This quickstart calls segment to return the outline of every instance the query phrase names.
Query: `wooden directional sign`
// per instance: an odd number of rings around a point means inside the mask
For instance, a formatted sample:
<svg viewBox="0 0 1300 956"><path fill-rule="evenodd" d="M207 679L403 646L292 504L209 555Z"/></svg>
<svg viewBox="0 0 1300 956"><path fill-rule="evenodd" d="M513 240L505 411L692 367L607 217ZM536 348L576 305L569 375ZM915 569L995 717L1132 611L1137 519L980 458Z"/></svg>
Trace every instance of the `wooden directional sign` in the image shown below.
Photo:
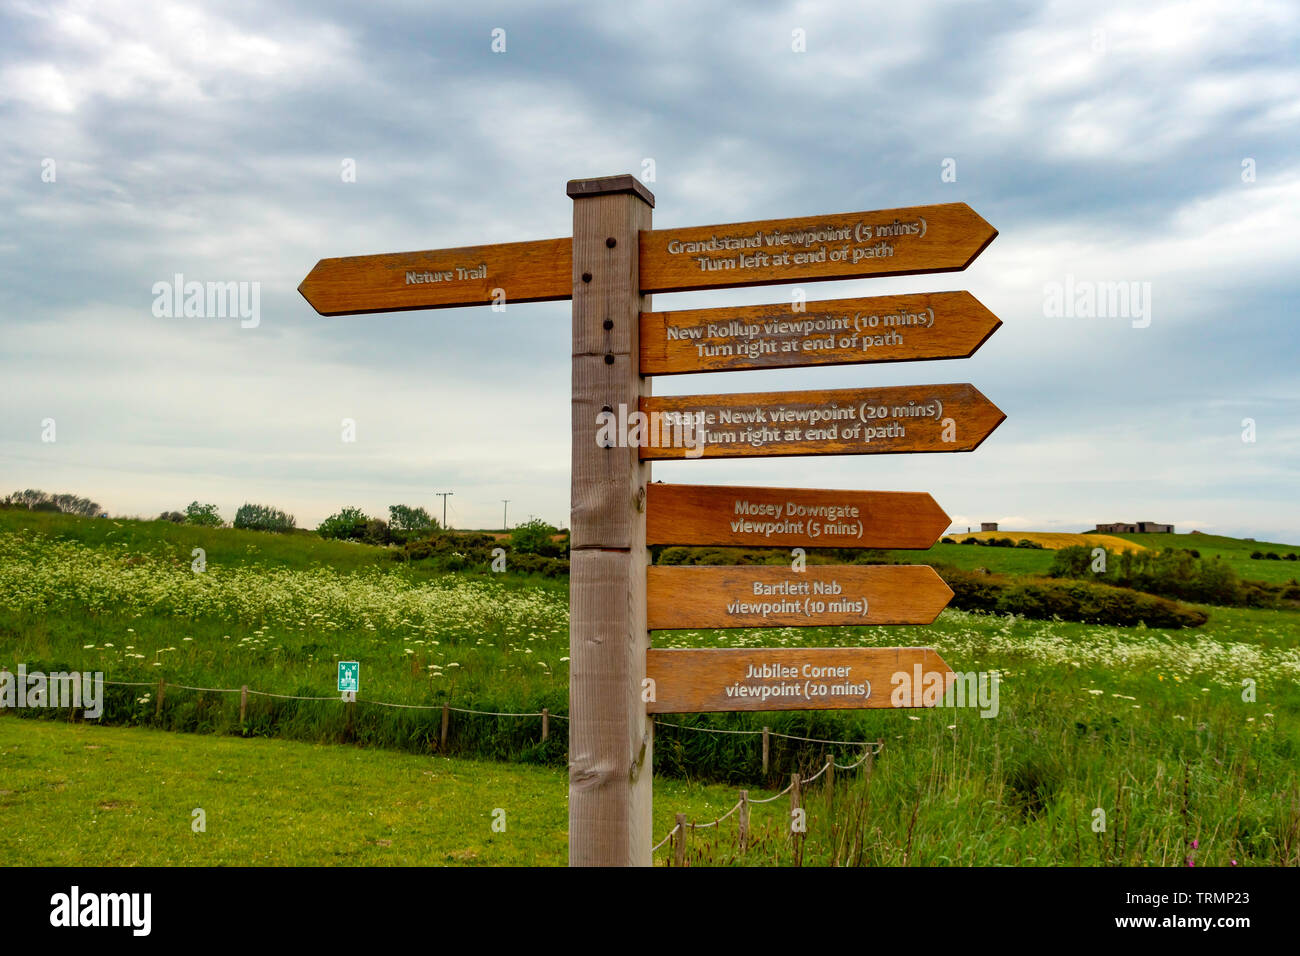
<svg viewBox="0 0 1300 956"><path fill-rule="evenodd" d="M963 202L833 215L639 232L639 293L663 292L961 270L967 267L998 233ZM568 299L572 297L572 239L563 237L554 239L320 260L300 285L299 291L321 315L341 315ZM634 193L631 184L621 192Z"/></svg>
<svg viewBox="0 0 1300 956"><path fill-rule="evenodd" d="M917 707L939 703L954 674L937 652L928 648L748 648L744 649L652 649L647 652L646 674L654 683L654 699L645 705L649 713L676 713Z"/></svg>
<svg viewBox="0 0 1300 956"><path fill-rule="evenodd" d="M807 302L805 311L795 312L789 303L640 314L641 373L654 375L751 369L956 358L969 357L1002 323L968 292L946 292Z"/></svg>
<svg viewBox="0 0 1300 956"><path fill-rule="evenodd" d="M653 630L754 627L921 624L931 624L954 594L929 565L859 565L825 566L810 565L800 572L783 566L652 566L647 569L648 629Z"/></svg>
<svg viewBox="0 0 1300 956"><path fill-rule="evenodd" d="M918 492L845 491L664 484L647 485L646 534L648 544L848 548L924 549L933 546L951 522L929 494Z"/></svg>
<svg viewBox="0 0 1300 956"><path fill-rule="evenodd" d="M572 295L572 241L568 238L414 252L321 259L299 286L299 291L322 316L569 299Z"/></svg>
<svg viewBox="0 0 1300 956"><path fill-rule="evenodd" d="M885 388L652 397L640 399L640 410L645 416L640 453L643 459L750 457L918 452L954 452L974 450L1005 418L1004 414L969 383ZM638 429L628 428L629 442Z"/></svg>
<svg viewBox="0 0 1300 956"><path fill-rule="evenodd" d="M878 276L955 271L966 268L997 235L997 231L964 203L947 204L642 232L640 236L640 287L642 294Z"/></svg>

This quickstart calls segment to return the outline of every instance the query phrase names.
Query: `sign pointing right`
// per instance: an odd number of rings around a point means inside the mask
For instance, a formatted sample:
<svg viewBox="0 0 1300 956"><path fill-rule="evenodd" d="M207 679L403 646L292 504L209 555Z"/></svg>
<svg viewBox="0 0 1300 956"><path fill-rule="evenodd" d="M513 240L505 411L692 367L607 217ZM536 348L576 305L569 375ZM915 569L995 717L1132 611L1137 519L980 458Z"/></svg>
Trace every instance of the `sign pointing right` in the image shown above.
<svg viewBox="0 0 1300 956"><path fill-rule="evenodd" d="M1005 419L1006 415L969 383L879 388L650 397L640 399L640 410L647 419L628 430L629 436L642 431L641 459L708 458L972 451Z"/></svg>
<svg viewBox="0 0 1300 956"><path fill-rule="evenodd" d="M640 314L640 373L651 375L840 364L967 358L1000 327L1001 321L967 291L808 302L800 312L787 303Z"/></svg>
<svg viewBox="0 0 1300 956"><path fill-rule="evenodd" d="M997 235L997 231L965 203L956 203L641 232L640 237L640 290L642 294L866 277L964 270Z"/></svg>

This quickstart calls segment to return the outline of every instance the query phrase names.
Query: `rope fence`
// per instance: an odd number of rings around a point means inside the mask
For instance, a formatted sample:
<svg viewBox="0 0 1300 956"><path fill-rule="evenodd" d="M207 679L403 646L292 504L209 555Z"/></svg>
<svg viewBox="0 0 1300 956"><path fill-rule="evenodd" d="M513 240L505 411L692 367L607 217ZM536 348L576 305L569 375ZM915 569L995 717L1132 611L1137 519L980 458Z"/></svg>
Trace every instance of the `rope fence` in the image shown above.
<svg viewBox="0 0 1300 956"><path fill-rule="evenodd" d="M764 773L768 768L769 738L778 738L814 744L869 748L863 757L853 764L836 767L842 770L854 769L884 745L878 741L850 741L808 737L777 732L767 727L757 730L702 727L663 720L655 718L654 725L698 733L763 737ZM115 686L157 688L160 702L167 690L178 689L201 693L236 694L288 700L348 702L340 696L306 696L259 691L245 685L239 688L214 688L172 683L165 680L143 682L121 681L104 679L103 684ZM422 705L392 702L357 696L355 702L390 708L458 713L469 715L512 718L541 718L545 721L554 720L568 721L569 715L551 713L547 708L537 712L497 712L439 704ZM241 706L241 721L245 717Z"/></svg>
<svg viewBox="0 0 1300 956"><path fill-rule="evenodd" d="M871 773L875 755L884 749L884 739L868 742L849 742L854 746L867 748L856 762L846 765L836 764L833 754L828 754L825 763L817 773L805 778L792 772L790 783L782 790L766 798L750 798L747 790L740 790L738 801L724 813L708 822L688 822L685 814L676 813L676 823L660 842L651 847L651 857L671 841L673 846L672 866L686 866L686 842L688 832L717 827L726 819L739 811L737 839L740 852L744 852L748 843L750 827L749 809L751 805L771 803L786 796L790 795L791 837L794 842L794 858L797 866L802 864L803 839L806 832L806 825L801 813L803 788L825 775L827 779L824 785L828 790L833 788L835 771L851 771L866 764L866 774ZM706 730L708 728L692 728L685 725L670 725L690 729Z"/></svg>

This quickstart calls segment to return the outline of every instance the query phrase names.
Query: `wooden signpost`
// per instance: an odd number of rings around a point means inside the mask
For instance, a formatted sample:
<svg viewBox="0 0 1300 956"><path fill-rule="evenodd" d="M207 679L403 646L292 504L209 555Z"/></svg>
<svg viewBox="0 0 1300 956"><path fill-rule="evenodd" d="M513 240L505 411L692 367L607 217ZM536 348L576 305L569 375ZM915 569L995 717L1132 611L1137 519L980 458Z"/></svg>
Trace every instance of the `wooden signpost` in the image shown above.
<svg viewBox="0 0 1300 956"><path fill-rule="evenodd" d="M911 686L943 684L946 688L952 670L933 649L924 648L748 648L744 649L654 649L648 653L647 676L656 683L655 700L648 705L650 713L667 713L887 708L912 706L918 695L910 694ZM902 674L910 681L906 701L901 703L890 692Z"/></svg>
<svg viewBox="0 0 1300 956"><path fill-rule="evenodd" d="M783 566L653 566L648 569L648 625L651 630L782 626L802 626L931 624L954 594L929 565L810 565L798 571Z"/></svg>
<svg viewBox="0 0 1300 956"><path fill-rule="evenodd" d="M796 312L789 303L641 314L640 321L642 374L652 375L842 364L964 358L970 356L1002 323L967 291L817 301Z"/></svg>
<svg viewBox="0 0 1300 956"><path fill-rule="evenodd" d="M899 673L945 681L952 671L928 648L852 648L693 650L651 649L650 629L930 623L952 594L929 566L648 567L648 544L863 548L927 548L949 521L928 494L917 493L653 485L650 461L667 458L968 451L978 446L1005 416L969 384L653 398L648 375L967 357L996 330L1000 322L966 291L874 297L791 305L653 312L650 293L961 270L971 263L998 233L963 203L661 230L652 229L653 196L639 180L626 176L571 181L573 237L321 260L298 288L320 315L340 315L572 299L572 430L569 767L570 864L649 865L654 713L918 706L916 695L893 701L887 687ZM631 411L651 422L636 440L612 441L603 429L611 417L624 427ZM664 424L696 428L697 449L662 440Z"/></svg>
<svg viewBox="0 0 1300 956"><path fill-rule="evenodd" d="M974 450L1005 418L1004 414L969 383L881 388L660 397L642 399L640 409L648 418L647 441L640 451L643 459L752 457L920 452L960 452Z"/></svg>
<svg viewBox="0 0 1300 956"><path fill-rule="evenodd" d="M797 547L907 549L926 549L932 546L949 526L950 520L929 494L918 492L879 492L657 484L647 486L646 531L647 544L718 545L791 548Z"/></svg>

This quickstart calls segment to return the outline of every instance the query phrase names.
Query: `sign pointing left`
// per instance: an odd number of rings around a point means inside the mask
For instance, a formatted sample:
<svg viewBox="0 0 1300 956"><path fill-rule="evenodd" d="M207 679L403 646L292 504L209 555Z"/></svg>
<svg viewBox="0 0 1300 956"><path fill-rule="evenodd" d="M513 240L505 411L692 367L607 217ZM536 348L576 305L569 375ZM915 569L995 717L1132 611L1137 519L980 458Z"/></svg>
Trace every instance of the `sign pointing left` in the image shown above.
<svg viewBox="0 0 1300 956"><path fill-rule="evenodd" d="M572 239L561 238L437 250L321 259L297 288L316 312L325 316L559 300L572 298Z"/></svg>

